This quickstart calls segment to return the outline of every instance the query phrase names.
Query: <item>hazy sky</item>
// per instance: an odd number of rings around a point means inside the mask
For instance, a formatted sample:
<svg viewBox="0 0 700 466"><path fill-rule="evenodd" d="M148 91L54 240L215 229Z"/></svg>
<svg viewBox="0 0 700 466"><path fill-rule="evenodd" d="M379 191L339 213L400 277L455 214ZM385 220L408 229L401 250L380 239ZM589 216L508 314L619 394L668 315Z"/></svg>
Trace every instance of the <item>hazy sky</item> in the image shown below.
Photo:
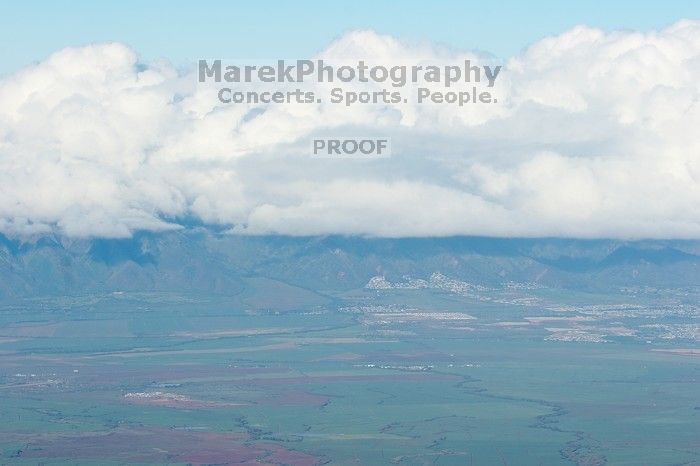
<svg viewBox="0 0 700 466"><path fill-rule="evenodd" d="M525 46L547 35L558 34L580 23L604 29L632 29L642 31L661 28L681 18L700 18L700 2L691 0L641 1L565 1L555 0L533 1L412 1L341 0L327 1L150 1L126 0L109 2L89 0L51 1L24 0L3 3L0 14L0 75L26 64L40 60L59 48L103 41L118 41L133 47L145 61L163 57L180 66L201 57L250 58L303 58L316 53L340 34L352 29L370 29L406 40L444 43L457 48L486 50L503 59L515 54Z"/></svg>

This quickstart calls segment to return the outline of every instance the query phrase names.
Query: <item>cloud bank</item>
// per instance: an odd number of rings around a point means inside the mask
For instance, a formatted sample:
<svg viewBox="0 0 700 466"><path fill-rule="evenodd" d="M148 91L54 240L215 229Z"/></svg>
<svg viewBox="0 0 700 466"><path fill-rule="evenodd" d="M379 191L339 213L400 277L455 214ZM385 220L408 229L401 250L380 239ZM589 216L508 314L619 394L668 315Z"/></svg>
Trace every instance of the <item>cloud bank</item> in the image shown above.
<svg viewBox="0 0 700 466"><path fill-rule="evenodd" d="M237 234L351 234L394 237L455 235L607 237L620 238L700 238L700 22L681 21L663 30L649 33L603 31L583 26L538 42L506 61L498 83L499 104L474 108L411 104L344 107L340 105L223 105L195 84L194 70L180 71L167 62L140 63L134 50L116 42L61 50L39 63L0 79L0 232L16 237L54 232L73 237L125 237L138 230L168 230L193 221L222 226ZM318 55L325 57L363 57L376 60L415 59L481 59L474 54L426 44L409 44L369 31L355 31L339 38ZM394 156L375 160L331 160L310 158L308 143L310 136L347 134L391 136Z"/></svg>

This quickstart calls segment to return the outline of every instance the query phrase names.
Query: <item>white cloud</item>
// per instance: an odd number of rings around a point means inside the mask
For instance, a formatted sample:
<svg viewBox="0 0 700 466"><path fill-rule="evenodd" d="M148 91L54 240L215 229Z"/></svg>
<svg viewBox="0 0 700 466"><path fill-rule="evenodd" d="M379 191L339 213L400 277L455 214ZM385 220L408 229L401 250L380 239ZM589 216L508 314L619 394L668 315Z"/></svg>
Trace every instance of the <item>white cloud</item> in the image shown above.
<svg viewBox="0 0 700 466"><path fill-rule="evenodd" d="M72 236L128 236L132 231L178 228L177 218L195 218L246 233L316 234L337 233L394 236L471 234L509 236L634 237L700 237L700 22L682 21L660 32L604 32L584 26L540 41L506 63L495 89L500 103L465 108L409 104L392 106L292 105L218 105L206 89L194 87L194 76L180 73L168 63L139 64L134 50L116 43L61 50L44 61L0 80L0 233L25 235L55 231ZM455 60L480 57L427 44L407 45L394 38L361 30L342 36L321 53L324 58L357 57L384 61L426 59ZM394 156L368 161L312 159L308 153L309 139L313 134L392 136Z"/></svg>

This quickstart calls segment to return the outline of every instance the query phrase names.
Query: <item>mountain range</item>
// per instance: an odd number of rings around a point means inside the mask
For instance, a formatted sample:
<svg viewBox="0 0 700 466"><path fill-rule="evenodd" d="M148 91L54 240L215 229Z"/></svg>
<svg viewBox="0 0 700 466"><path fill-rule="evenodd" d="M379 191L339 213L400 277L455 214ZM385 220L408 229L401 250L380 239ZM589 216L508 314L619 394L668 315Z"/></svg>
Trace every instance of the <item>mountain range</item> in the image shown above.
<svg viewBox="0 0 700 466"><path fill-rule="evenodd" d="M607 291L624 287L682 288L700 285L700 241L635 241L544 238L503 238L463 237L391 239L335 236L311 237L230 235L203 228L193 228L174 232L157 233L143 232L126 239L75 239L53 235L24 239L11 238L0 235L0 298L124 291L167 291L236 294L242 290L246 278L261 277L316 291L340 291L361 288L373 277L380 276L396 282L408 277L425 278L437 272L456 279L489 286L512 282L533 283L553 288Z"/></svg>

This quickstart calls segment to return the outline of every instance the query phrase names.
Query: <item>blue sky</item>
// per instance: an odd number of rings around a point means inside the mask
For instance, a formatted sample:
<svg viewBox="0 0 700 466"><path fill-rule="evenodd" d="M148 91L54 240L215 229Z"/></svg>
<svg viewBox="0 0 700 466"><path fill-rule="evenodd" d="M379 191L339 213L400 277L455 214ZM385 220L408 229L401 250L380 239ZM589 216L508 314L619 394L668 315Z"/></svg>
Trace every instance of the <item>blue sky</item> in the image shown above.
<svg viewBox="0 0 700 466"><path fill-rule="evenodd" d="M646 30L660 28L681 18L700 19L700 2L673 0L661 2L617 1L589 1L585 2L543 1L458 2L454 1L345 1L197 1L183 2L122 0L109 3L79 0L67 1L47 1L25 0L4 3L0 17L0 74L6 74L42 58L62 47L104 41L120 41L132 46L144 60L164 58L183 65L203 56L237 58L305 57L314 53L340 34L350 29L369 28L408 40L444 43L454 47L489 51L502 58L512 55L528 44L544 36L561 32L574 25L583 23L605 29L625 29Z"/></svg>

